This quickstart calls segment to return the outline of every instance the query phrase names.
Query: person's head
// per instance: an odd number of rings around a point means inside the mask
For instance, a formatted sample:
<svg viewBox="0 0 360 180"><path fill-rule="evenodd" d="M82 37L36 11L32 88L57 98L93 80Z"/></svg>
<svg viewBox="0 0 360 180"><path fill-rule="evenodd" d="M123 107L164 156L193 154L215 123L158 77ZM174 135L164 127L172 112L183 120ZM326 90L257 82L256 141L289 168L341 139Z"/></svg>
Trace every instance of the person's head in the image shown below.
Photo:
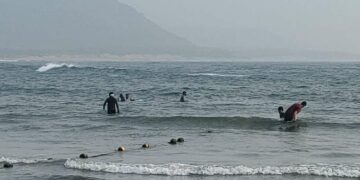
<svg viewBox="0 0 360 180"><path fill-rule="evenodd" d="M126 95L126 99L128 99L130 95L131 94L126 94L125 97Z"/></svg>
<svg viewBox="0 0 360 180"><path fill-rule="evenodd" d="M115 93L111 92L110 91L109 96L114 96L114 94Z"/></svg>
<svg viewBox="0 0 360 180"><path fill-rule="evenodd" d="M278 111L279 113L284 111L283 107L281 105L279 108L278 106Z"/></svg>
<svg viewBox="0 0 360 180"><path fill-rule="evenodd" d="M301 103L302 107L304 107L308 104L306 103L308 102L304 101Z"/></svg>
<svg viewBox="0 0 360 180"><path fill-rule="evenodd" d="M182 95L186 96L186 91L184 91L183 90Z"/></svg>

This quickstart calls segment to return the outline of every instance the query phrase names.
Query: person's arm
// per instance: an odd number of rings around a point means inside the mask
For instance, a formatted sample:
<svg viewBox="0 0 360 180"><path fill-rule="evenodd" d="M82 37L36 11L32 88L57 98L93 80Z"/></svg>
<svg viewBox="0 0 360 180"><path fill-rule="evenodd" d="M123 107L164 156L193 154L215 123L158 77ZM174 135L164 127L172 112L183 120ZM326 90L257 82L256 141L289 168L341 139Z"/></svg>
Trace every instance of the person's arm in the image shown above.
<svg viewBox="0 0 360 180"><path fill-rule="evenodd" d="M119 113L119 107L117 102L115 102L117 109L117 113Z"/></svg>
<svg viewBox="0 0 360 180"><path fill-rule="evenodd" d="M294 112L293 121L296 121L297 119L297 112Z"/></svg>
<svg viewBox="0 0 360 180"><path fill-rule="evenodd" d="M285 115L285 113L283 112L279 112L280 119L284 119Z"/></svg>
<svg viewBox="0 0 360 180"><path fill-rule="evenodd" d="M296 121L298 119L298 115L299 111L295 111L293 117L293 121Z"/></svg>
<svg viewBox="0 0 360 180"><path fill-rule="evenodd" d="M106 102L107 104L107 99L106 99L103 105L103 110L105 110Z"/></svg>
<svg viewBox="0 0 360 180"><path fill-rule="evenodd" d="M301 109L300 103L299 105L298 103L295 107L293 117L293 121L296 121L298 118L298 114L300 113Z"/></svg>

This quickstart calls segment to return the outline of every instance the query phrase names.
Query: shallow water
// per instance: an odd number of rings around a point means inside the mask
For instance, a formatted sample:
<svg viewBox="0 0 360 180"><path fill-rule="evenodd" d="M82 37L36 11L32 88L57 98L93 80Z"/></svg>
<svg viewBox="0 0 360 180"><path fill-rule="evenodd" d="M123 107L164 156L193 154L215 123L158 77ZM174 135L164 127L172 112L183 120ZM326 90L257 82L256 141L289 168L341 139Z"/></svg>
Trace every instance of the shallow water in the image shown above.
<svg viewBox="0 0 360 180"><path fill-rule="evenodd" d="M359 134L360 121L358 114L360 107L360 63L295 63L205 62L74 62L70 63L18 62L0 61L0 137L0 162L8 161L15 164L13 169L0 169L0 179L144 179L239 179L295 179L336 179L360 177L360 149ZM279 122L277 106L285 107L305 99L309 103L300 115L300 120L296 125ZM119 103L121 113L110 117L102 109L102 104L110 91L114 91L116 95L130 93L137 101L131 102ZM167 143L170 139L179 137L186 138L184 143L173 145ZM84 160L77 158L82 152L91 156L105 153L109 154ZM185 103L179 103L180 93L185 90L188 95ZM120 145L126 146L127 151L122 153L113 151ZM142 143L150 143L151 149L140 149Z"/></svg>

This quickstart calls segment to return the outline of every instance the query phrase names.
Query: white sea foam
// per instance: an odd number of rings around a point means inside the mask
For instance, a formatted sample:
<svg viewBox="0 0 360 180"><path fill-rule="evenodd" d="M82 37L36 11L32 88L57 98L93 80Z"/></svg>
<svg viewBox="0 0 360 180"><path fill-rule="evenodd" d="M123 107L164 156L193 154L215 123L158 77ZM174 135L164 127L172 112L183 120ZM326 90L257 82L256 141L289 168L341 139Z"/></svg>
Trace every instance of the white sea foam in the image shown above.
<svg viewBox="0 0 360 180"><path fill-rule="evenodd" d="M187 75L194 76L211 76L226 77L246 77L246 75L229 74L224 74L208 73L196 73L194 74L189 74Z"/></svg>
<svg viewBox="0 0 360 180"><path fill-rule="evenodd" d="M0 160L0 162L6 162L14 164L19 163L32 164L42 162L46 162L50 160L48 159L16 159L5 157L1 157Z"/></svg>
<svg viewBox="0 0 360 180"><path fill-rule="evenodd" d="M60 63L62 64L53 63L49 63L45 65L40 67L40 68L37 69L38 72L46 72L46 71L56 68L67 67L69 68L74 67L76 66L72 64Z"/></svg>
<svg viewBox="0 0 360 180"><path fill-rule="evenodd" d="M153 175L183 176L190 175L205 175L209 176L214 175L283 175L287 174L304 175L329 176L338 177L360 177L360 166L329 165L320 164L312 165L284 166L278 167L274 166L256 167L254 168L240 165L238 166L229 166L207 165L196 165L173 163L157 165L151 164L128 164L116 163L94 162L86 162L79 160L69 159L64 163L65 167L70 168L85 170L108 172L115 173L130 174Z"/></svg>
<svg viewBox="0 0 360 180"><path fill-rule="evenodd" d="M18 60L1 60L0 58L0 62L18 62Z"/></svg>

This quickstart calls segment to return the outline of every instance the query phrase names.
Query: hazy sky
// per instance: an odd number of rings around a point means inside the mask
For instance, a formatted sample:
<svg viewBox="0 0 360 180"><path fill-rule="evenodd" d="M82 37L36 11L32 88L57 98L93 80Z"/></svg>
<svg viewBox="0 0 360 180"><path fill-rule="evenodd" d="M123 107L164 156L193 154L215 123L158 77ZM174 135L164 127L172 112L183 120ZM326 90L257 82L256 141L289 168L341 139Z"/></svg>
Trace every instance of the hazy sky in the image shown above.
<svg viewBox="0 0 360 180"><path fill-rule="evenodd" d="M306 49L325 51L347 52L360 54L360 0L118 0L135 8L147 17L167 30L185 38L199 45L225 48L230 49L253 48L273 48Z"/></svg>

